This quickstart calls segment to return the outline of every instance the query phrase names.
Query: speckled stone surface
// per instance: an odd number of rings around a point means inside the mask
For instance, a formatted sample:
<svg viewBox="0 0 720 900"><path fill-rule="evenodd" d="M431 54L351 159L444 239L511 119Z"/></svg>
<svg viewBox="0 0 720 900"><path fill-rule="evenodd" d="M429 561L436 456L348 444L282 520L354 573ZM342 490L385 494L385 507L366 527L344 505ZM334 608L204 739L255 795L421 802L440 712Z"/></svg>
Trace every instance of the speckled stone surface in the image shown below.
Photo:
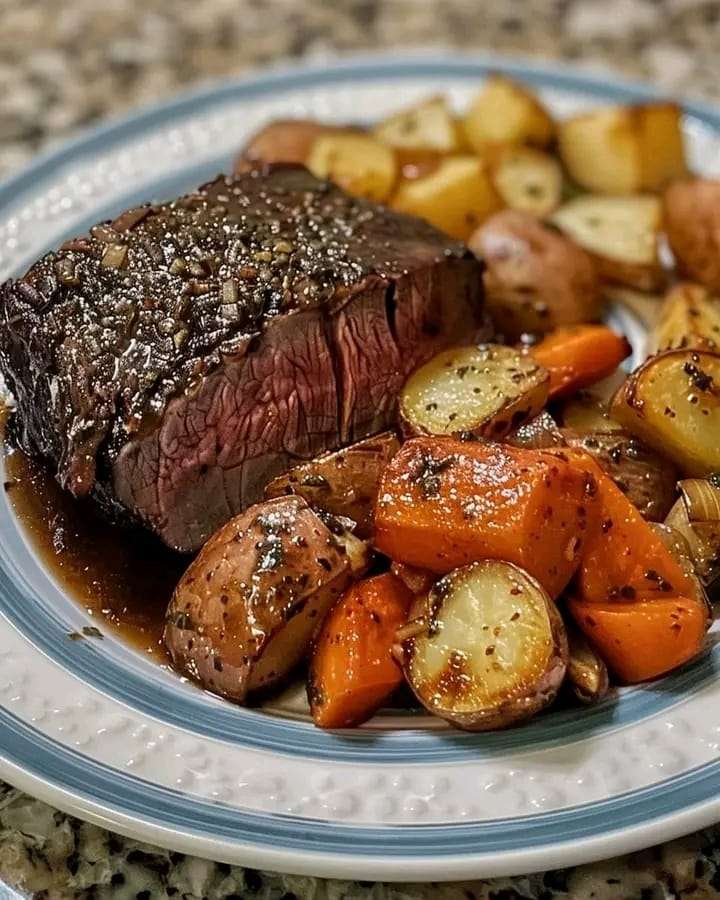
<svg viewBox="0 0 720 900"><path fill-rule="evenodd" d="M720 98L720 3L701 0L360 0L115 0L0 0L0 176L17 168L38 151L101 118L168 97L180 88L292 57L318 60L337 52L424 47L456 47L567 61L580 66L650 80L675 94ZM720 898L720 827L627 858L534 876L441 886L331 882L267 874L225 866L142 845L76 820L0 783L0 878L37 897L58 898L236 898L283 900L549 900L650 900Z"/></svg>

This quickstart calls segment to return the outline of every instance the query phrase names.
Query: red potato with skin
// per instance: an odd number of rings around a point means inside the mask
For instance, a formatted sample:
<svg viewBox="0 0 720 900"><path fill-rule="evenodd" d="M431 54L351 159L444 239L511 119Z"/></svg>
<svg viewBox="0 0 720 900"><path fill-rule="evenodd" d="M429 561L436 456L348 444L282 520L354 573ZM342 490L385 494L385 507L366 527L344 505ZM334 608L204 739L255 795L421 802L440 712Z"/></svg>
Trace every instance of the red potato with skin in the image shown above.
<svg viewBox="0 0 720 900"><path fill-rule="evenodd" d="M299 496L287 496L255 505L226 524L211 537L180 580L167 610L164 640L176 669L214 692L242 704L250 693L278 684L306 654L326 612L366 565L365 544L344 531L335 535Z"/></svg>

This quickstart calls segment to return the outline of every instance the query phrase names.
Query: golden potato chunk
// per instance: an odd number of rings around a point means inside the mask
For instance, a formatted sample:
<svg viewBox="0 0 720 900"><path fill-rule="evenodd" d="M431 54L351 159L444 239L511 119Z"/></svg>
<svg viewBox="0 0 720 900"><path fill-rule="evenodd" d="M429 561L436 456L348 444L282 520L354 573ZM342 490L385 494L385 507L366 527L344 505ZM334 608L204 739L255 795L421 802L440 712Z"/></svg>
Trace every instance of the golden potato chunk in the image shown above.
<svg viewBox="0 0 720 900"><path fill-rule="evenodd" d="M547 216L560 204L563 186L563 177L562 170L557 160L548 154L530 147L517 146L504 148L494 156L491 166L494 185L505 204L510 208L541 217Z"/></svg>
<svg viewBox="0 0 720 900"><path fill-rule="evenodd" d="M558 141L560 156L570 176L578 185L592 191L609 194L630 194L661 189L673 178L681 177L687 172L681 126L681 110L672 103L655 103L646 105L609 107L594 110L571 117L558 125Z"/></svg>
<svg viewBox="0 0 720 900"><path fill-rule="evenodd" d="M701 476L720 471L720 356L707 352L688 350L671 350L651 358L627 379L614 398L610 411L613 418L655 450L673 460L684 474Z"/></svg>
<svg viewBox="0 0 720 900"><path fill-rule="evenodd" d="M496 75L488 78L483 87L472 103L462 123L467 141L476 152L481 153L489 146L501 144L529 144L544 148L550 143L554 135L555 128L552 118L535 94L526 87L503 76Z"/></svg>
<svg viewBox="0 0 720 900"><path fill-rule="evenodd" d="M306 163L307 167L316 177L329 179L352 195L380 202L386 200L392 191L398 174L398 167L394 151L368 135L339 133L335 134L322 134L313 142Z"/></svg>
<svg viewBox="0 0 720 900"><path fill-rule="evenodd" d="M486 163L472 156L456 156L443 159L433 171L420 178L402 181L390 203L395 209L420 217L453 237L464 240L490 215L502 206L502 202L493 184Z"/></svg>
<svg viewBox="0 0 720 900"><path fill-rule="evenodd" d="M592 253L598 267L601 277L642 290L655 290L665 282L666 277L659 259L658 240L662 222L661 204L659 198L649 195L619 197L587 196L575 197L559 208L552 216L552 222L587 251Z"/></svg>
<svg viewBox="0 0 720 900"><path fill-rule="evenodd" d="M437 96L391 116L377 124L373 131L375 137L382 142L396 149L422 151L431 151L448 154L460 150L457 124L445 97Z"/></svg>

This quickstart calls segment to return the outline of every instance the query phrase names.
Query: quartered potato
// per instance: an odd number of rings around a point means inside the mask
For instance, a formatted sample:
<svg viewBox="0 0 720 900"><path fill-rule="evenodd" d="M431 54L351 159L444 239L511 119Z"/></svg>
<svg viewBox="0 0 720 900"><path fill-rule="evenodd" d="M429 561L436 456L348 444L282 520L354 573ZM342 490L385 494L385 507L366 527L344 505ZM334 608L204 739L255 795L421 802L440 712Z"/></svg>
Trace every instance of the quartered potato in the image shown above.
<svg viewBox="0 0 720 900"><path fill-rule="evenodd" d="M550 143L554 135L555 128L552 118L536 96L524 86L502 76L496 75L488 78L483 87L472 103L462 122L466 138L476 152L481 153L489 146L504 144L529 144L544 148Z"/></svg>
<svg viewBox="0 0 720 900"><path fill-rule="evenodd" d="M422 177L401 181L391 201L391 206L396 209L422 218L454 238L464 240L490 215L502 206L502 201L494 186L486 163L473 156L452 156L441 160L435 169Z"/></svg>
<svg viewBox="0 0 720 900"><path fill-rule="evenodd" d="M367 537L371 533L374 508L380 477L385 466L401 446L397 437L393 432L386 432L335 451L326 453L313 460L301 464L270 482L265 489L265 497L270 498L291 494L300 495L311 505L337 516L353 520L357 526L355 530L360 537Z"/></svg>
<svg viewBox="0 0 720 900"><path fill-rule="evenodd" d="M607 432L595 430L574 431L565 428L563 435L568 446L583 450L593 456L643 516L647 520L659 522L665 518L675 499L677 474L674 465L626 432L616 430Z"/></svg>
<svg viewBox="0 0 720 900"><path fill-rule="evenodd" d="M659 258L658 239L662 223L660 198L649 195L636 195L624 197L609 197L584 195L572 199L558 209L552 216L552 222L593 256L602 278L642 290L652 291L664 285L666 277Z"/></svg>
<svg viewBox="0 0 720 900"><path fill-rule="evenodd" d="M365 544L337 527L331 531L301 497L289 496L257 504L229 522L209 539L179 582L167 611L164 640L177 669L212 691L242 703L248 693L279 683L303 658L327 611L350 583L368 564Z"/></svg>
<svg viewBox="0 0 720 900"><path fill-rule="evenodd" d="M503 210L490 217L468 240L469 247L486 265L484 280L486 292L486 306L499 332L509 340L517 340L524 334L544 334L559 327L593 321L600 317L602 304L596 267L589 255L570 238L540 222L528 213L515 210Z"/></svg>
<svg viewBox="0 0 720 900"><path fill-rule="evenodd" d="M652 448L673 460L684 474L703 476L720 470L720 355L701 351L672 350L653 357L631 375L615 396L611 408L611 416Z"/></svg>
<svg viewBox="0 0 720 900"><path fill-rule="evenodd" d="M690 283L681 283L669 291L661 307L657 321L648 341L648 353L651 355L663 350L681 348L715 351L720 350L720 300L711 296L703 286Z"/></svg>
<svg viewBox="0 0 720 900"><path fill-rule="evenodd" d="M552 702L564 678L568 659L567 641L562 620L554 604L537 582L522 570L507 562L484 560L455 571L444 577L429 593L423 613L404 629L401 658L406 678L417 698L424 707L460 728L477 731L506 727L531 716Z"/></svg>
<svg viewBox="0 0 720 900"><path fill-rule="evenodd" d="M509 347L495 344L485 344L474 347L463 347L442 352L413 373L405 384L400 396L400 414L403 431L409 435L473 435L500 439L539 413L547 400L549 374L531 358Z"/></svg>
<svg viewBox="0 0 720 900"><path fill-rule="evenodd" d="M456 121L446 99L441 96L437 96L391 116L375 126L373 133L378 140L396 149L430 151L449 154L461 149Z"/></svg>
<svg viewBox="0 0 720 900"><path fill-rule="evenodd" d="M308 169L317 177L331 180L350 194L379 202L386 200L392 191L398 175L397 161L393 150L372 137L363 134L341 133L319 135L311 146L306 163Z"/></svg>
<svg viewBox="0 0 720 900"><path fill-rule="evenodd" d="M512 146L501 149L493 158L492 173L494 185L506 206L540 217L547 216L560 204L563 186L563 172L557 160L545 152L530 147L518 146Z"/></svg>
<svg viewBox="0 0 720 900"><path fill-rule="evenodd" d="M663 199L663 211L665 231L679 270L685 276L704 285L714 292L720 294L720 181L697 177L672 183L665 192Z"/></svg>
<svg viewBox="0 0 720 900"><path fill-rule="evenodd" d="M589 705L600 701L607 694L609 687L609 679L607 667L601 658L588 642L580 630L575 625L566 623L566 627L569 651L567 670L567 679L570 684L575 695L584 703Z"/></svg>
<svg viewBox="0 0 720 900"><path fill-rule="evenodd" d="M681 128L681 110L673 103L654 103L644 105L611 107L593 110L572 117L558 124L558 141L560 156L570 175L577 184L591 191L610 194L628 194L662 189L671 179L684 176L687 172Z"/></svg>

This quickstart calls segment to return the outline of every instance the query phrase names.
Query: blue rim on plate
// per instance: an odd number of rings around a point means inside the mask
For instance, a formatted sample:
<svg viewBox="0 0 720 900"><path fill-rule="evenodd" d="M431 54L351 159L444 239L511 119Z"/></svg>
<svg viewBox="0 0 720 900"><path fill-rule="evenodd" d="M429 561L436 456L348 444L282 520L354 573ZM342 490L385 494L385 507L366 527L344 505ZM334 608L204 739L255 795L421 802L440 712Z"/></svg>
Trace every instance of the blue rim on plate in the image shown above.
<svg viewBox="0 0 720 900"><path fill-rule="evenodd" d="M420 857L442 860L443 877L465 878L477 872L508 871L519 863L527 870L619 852L707 824L720 814L716 798L720 784L720 763L714 761L666 781L603 801L523 818L437 825L365 827L243 811L171 791L97 762L50 739L3 709L0 713L0 774L30 790L42 783L51 801L123 831L228 860L239 858L231 849L252 846L252 859L266 865L333 875L367 875L370 858L375 877L408 878L405 862L413 865L413 877L437 877L438 863ZM564 746L662 713L696 690L716 681L718 647L653 688L628 691L619 703L608 702L583 712L559 710L516 730L483 735L412 730L387 733L328 734L303 723L263 715L215 701L188 686L178 690L177 683L146 660L127 666L128 652L112 644L66 641L67 623L53 608L51 592L39 595L23 576L23 565L34 561L28 548L0 546L0 612L43 653L88 684L159 721L238 745L327 761L357 761L365 764L462 763L538 747ZM647 100L661 95L655 89L525 63L476 57L471 59L418 59L346 61L321 68L300 67L205 89L100 128L43 157L0 186L0 214L62 166L129 140L150 127L169 123L230 102L330 84L431 77L476 80L497 69L540 88L564 90L610 101ZM706 104L688 103L687 113L720 133L720 113ZM279 853L282 849L298 853L291 867ZM206 163L196 171L198 181L211 174ZM125 198L128 205L144 198ZM95 209L93 221L104 213Z"/></svg>

